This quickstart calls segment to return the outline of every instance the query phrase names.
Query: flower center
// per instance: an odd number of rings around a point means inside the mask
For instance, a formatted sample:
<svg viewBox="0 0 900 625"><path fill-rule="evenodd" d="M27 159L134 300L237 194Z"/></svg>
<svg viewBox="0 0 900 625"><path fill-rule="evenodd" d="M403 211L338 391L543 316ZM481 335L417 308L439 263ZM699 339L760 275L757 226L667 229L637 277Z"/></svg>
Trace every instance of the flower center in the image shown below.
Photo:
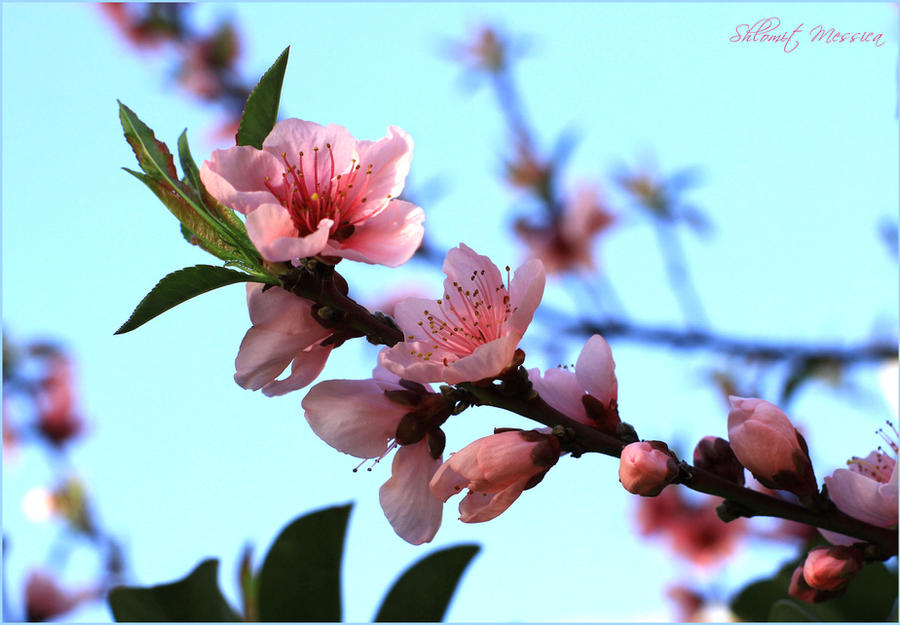
<svg viewBox="0 0 900 625"><path fill-rule="evenodd" d="M374 166L370 163L364 171L355 158L347 171L336 173L334 155L331 143L326 143L329 163L327 179L320 179L320 147L314 147L312 158L299 151L297 166L290 162L283 151L281 157L285 166L281 185L275 186L266 175L264 182L266 187L287 210L300 238L316 231L322 219L332 219L334 223L330 229L330 238L339 240L347 238L353 231L353 226L369 217L359 209L366 202L365 191Z"/></svg>
<svg viewBox="0 0 900 625"><path fill-rule="evenodd" d="M873 460L852 457L847 463L851 469L878 482L885 483L889 481L897 459L898 449L898 432L894 425L889 420L887 424L893 431L893 438L882 429L876 431L888 446L891 452L886 452L880 445L876 451Z"/></svg>
<svg viewBox="0 0 900 625"><path fill-rule="evenodd" d="M425 333L435 349L441 349L461 357L468 356L478 347L501 337L503 325L515 309L511 308L509 290L505 284L491 284L483 269L473 271L467 288L455 281L451 284L454 290L445 293L443 299L436 300L437 308L423 310L423 319L417 323ZM425 360L429 360L434 352L422 353L413 350L412 354ZM447 366L456 360L445 357L442 363ZM507 267L507 282L509 282L509 267ZM415 335L408 335L408 339L414 339Z"/></svg>

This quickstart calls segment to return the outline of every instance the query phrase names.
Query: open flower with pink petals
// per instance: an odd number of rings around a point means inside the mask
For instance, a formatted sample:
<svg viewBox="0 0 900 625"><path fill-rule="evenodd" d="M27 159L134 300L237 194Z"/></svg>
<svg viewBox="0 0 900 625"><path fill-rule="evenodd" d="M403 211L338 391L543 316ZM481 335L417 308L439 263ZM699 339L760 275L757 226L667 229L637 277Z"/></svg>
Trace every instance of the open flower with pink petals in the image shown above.
<svg viewBox="0 0 900 625"><path fill-rule="evenodd" d="M438 428L450 410L443 410L442 396L432 393L430 388L400 380L388 372L378 367L372 380L327 380L312 387L302 402L306 419L315 433L327 443L339 451L359 458L379 461L396 448L391 476L380 489L380 502L387 518L398 535L411 544L421 544L432 540L441 524L442 503L430 490L429 483L442 461L443 435ZM404 436L413 442L406 444L401 440ZM415 430L420 434L409 436L411 430Z"/></svg>
<svg viewBox="0 0 900 625"><path fill-rule="evenodd" d="M286 119L276 123L259 150L251 146L238 146L213 152L211 159L202 164L200 174L205 187L220 203L246 215L247 235L267 261L291 261L320 254L393 267L406 263L418 247L424 234L422 208L395 198L402 191L412 158L413 141L402 129L390 126L386 137L376 141L358 141L342 126L333 124L325 126L297 119Z"/></svg>
<svg viewBox="0 0 900 625"><path fill-rule="evenodd" d="M891 451L887 452L880 448L864 458L855 457L848 461L848 469L836 469L832 475L824 478L829 497L842 512L867 523L882 527L896 527L898 523L898 490L897 459L898 447L895 430L893 439L885 438ZM859 540L822 530L823 535L832 543L842 545L850 545Z"/></svg>
<svg viewBox="0 0 900 625"><path fill-rule="evenodd" d="M460 503L460 520L469 523L484 522L494 518L506 510L521 494L524 490L537 484L543 476L558 460L560 453L559 441L554 435L539 431L522 431L516 430L495 434L478 439L450 457L437 471L431 481L431 491L444 502L467 487L469 492Z"/></svg>
<svg viewBox="0 0 900 625"><path fill-rule="evenodd" d="M494 377L508 367L542 297L545 281L544 269L540 261L532 260L517 268L507 287L498 269L487 257L478 254L463 243L448 252L443 267L445 275L443 298L436 300L408 298L395 306L395 320L405 336L405 341L381 351L378 358L381 364L402 378L424 383L442 381L452 384Z"/></svg>
<svg viewBox="0 0 900 625"><path fill-rule="evenodd" d="M572 419L597 428L608 433L614 433L619 420L617 406L618 383L615 373L615 365L609 345L601 335L594 335L585 343L575 365L574 372L567 369L557 368L547 370L542 376L537 368L528 370L529 379L541 398L554 408Z"/></svg>
<svg viewBox="0 0 900 625"><path fill-rule="evenodd" d="M261 389L266 396L281 395L301 388L311 383L323 368L332 348L321 344L323 340L331 335L331 331L319 324L312 315L312 302L294 295L279 287L264 289L260 283L247 283L247 300L252 326L243 339L235 363L236 367L235 380L241 387L253 390ZM292 367L291 374L282 380L276 379L288 366Z"/></svg>

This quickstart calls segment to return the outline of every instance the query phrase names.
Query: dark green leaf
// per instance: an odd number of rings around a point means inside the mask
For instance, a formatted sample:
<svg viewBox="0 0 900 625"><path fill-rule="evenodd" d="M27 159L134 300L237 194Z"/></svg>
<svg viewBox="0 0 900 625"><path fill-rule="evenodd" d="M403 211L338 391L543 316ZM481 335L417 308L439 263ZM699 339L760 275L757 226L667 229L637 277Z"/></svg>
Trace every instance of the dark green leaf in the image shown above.
<svg viewBox="0 0 900 625"><path fill-rule="evenodd" d="M115 620L121 622L234 622L239 620L229 606L219 590L217 579L218 560L210 559L201 563L186 577L173 583L144 588L120 586L111 590L108 599Z"/></svg>
<svg viewBox="0 0 900 625"><path fill-rule="evenodd" d="M133 330L155 317L185 301L203 293L231 284L242 282L265 282L262 279L240 272L221 267L205 265L198 265L176 271L164 277L138 305L128 320L114 334L120 334Z"/></svg>
<svg viewBox="0 0 900 625"><path fill-rule="evenodd" d="M300 517L287 526L277 537L265 558L258 580L258 608L260 621L321 622L341 622L341 564L347 523L352 505L348 505L328 508Z"/></svg>
<svg viewBox="0 0 900 625"><path fill-rule="evenodd" d="M818 622L819 620L807 611L805 607L794 601L786 599L782 599L777 601L773 604L768 616L768 622Z"/></svg>
<svg viewBox="0 0 900 625"><path fill-rule="evenodd" d="M261 149L264 140L276 123L282 85L290 47L287 47L281 54L275 62L262 77L249 96L242 115L236 138L237 145L241 146L246 145Z"/></svg>
<svg viewBox="0 0 900 625"><path fill-rule="evenodd" d="M477 545L463 545L442 550L428 555L406 570L389 591L375 618L375 622L438 622L442 620L462 575L471 560L480 551Z"/></svg>

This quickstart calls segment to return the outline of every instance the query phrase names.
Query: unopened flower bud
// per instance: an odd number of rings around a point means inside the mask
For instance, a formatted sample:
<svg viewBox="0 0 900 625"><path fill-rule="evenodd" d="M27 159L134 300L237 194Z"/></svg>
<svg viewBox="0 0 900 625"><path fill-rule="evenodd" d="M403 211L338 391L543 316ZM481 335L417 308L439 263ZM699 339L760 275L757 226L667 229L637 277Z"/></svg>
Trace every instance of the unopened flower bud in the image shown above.
<svg viewBox="0 0 900 625"><path fill-rule="evenodd" d="M693 455L693 463L698 468L706 470L725 479L743 486L745 483L744 468L738 460L728 442L721 438L706 435L696 446Z"/></svg>
<svg viewBox="0 0 900 625"><path fill-rule="evenodd" d="M834 598L844 593L845 587L832 591L817 590L809 585L804 578L804 566L798 566L794 571L788 589L788 594L793 597L809 603L819 603Z"/></svg>
<svg viewBox="0 0 900 625"><path fill-rule="evenodd" d="M678 474L678 464L674 456L665 443L658 441L644 441L629 444L622 451L619 470L619 478L625 489L634 494L651 497L658 495Z"/></svg>
<svg viewBox="0 0 900 625"><path fill-rule="evenodd" d="M743 398L732 396L730 400L732 405L728 418L729 439L733 452L742 465L749 469L756 479L766 487L790 491L802 498L811 496L818 492L816 481L809 457L805 441L784 413L772 403L757 398Z"/></svg>
<svg viewBox="0 0 900 625"><path fill-rule="evenodd" d="M863 565L863 554L861 550L852 547L840 546L827 547L823 546L812 549L809 553L803 566L803 576L808 585L817 590L829 591L836 590L846 585L861 569Z"/></svg>

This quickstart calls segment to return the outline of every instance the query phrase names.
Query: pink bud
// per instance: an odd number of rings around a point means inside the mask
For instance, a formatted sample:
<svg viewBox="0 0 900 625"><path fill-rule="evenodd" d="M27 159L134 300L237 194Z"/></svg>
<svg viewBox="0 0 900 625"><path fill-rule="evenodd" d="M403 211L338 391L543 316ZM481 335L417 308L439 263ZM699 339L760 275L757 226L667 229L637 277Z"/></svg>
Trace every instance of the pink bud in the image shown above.
<svg viewBox="0 0 900 625"><path fill-rule="evenodd" d="M843 594L845 588L840 588L833 591L818 590L810 586L806 581L804 577L804 566L798 566L794 571L788 589L788 594L793 597L809 603L819 603L834 598Z"/></svg>
<svg viewBox="0 0 900 625"><path fill-rule="evenodd" d="M644 441L630 444L623 449L620 460L619 478L625 489L634 494L650 497L655 497L673 480L678 473L678 464L674 456L668 449L667 445L659 441Z"/></svg>
<svg viewBox="0 0 900 625"><path fill-rule="evenodd" d="M732 407L728 416L728 429L731 448L742 465L749 469L756 479L765 486L769 488L791 491L801 497L814 495L818 490L805 442L784 413L772 403L759 399L730 396Z"/></svg>
<svg viewBox="0 0 900 625"><path fill-rule="evenodd" d="M803 569L803 576L808 585L814 589L826 591L836 590L844 586L861 570L863 563L863 554L859 549L842 546L827 547L823 546L812 549L807 556Z"/></svg>

